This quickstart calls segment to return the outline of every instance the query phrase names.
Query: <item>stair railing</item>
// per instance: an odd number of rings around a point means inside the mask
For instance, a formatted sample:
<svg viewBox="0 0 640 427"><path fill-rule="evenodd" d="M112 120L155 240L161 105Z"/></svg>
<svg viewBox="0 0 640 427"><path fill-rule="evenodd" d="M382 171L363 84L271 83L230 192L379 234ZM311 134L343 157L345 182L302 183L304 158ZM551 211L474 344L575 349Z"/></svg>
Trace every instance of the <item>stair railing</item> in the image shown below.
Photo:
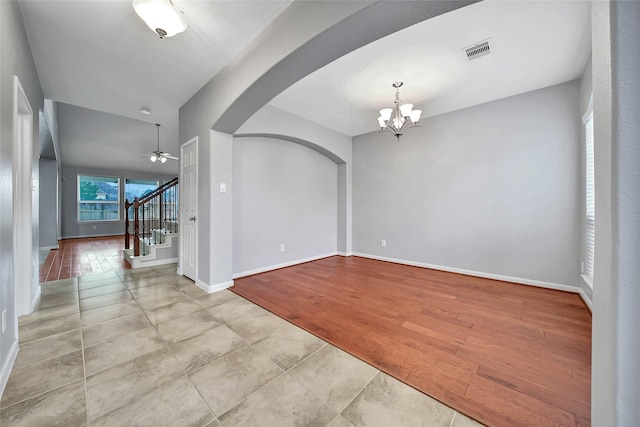
<svg viewBox="0 0 640 427"><path fill-rule="evenodd" d="M125 249L130 249L133 239L133 256L148 255L148 246L164 243L165 234L178 233L178 176L159 187L151 193L140 198L136 198L131 202L125 199ZM141 255L141 242L144 242Z"/></svg>

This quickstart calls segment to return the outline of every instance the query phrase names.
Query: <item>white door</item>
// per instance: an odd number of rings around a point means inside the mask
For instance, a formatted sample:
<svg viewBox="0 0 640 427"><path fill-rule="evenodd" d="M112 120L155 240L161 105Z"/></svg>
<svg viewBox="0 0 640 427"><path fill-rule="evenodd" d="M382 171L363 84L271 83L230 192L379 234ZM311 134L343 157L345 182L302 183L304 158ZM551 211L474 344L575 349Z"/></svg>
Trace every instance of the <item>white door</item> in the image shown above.
<svg viewBox="0 0 640 427"><path fill-rule="evenodd" d="M180 158L181 163L179 184L180 189L180 273L196 282L197 270L197 252L198 230L197 206L198 184L198 163L197 159L198 155L198 142L197 137L181 145Z"/></svg>

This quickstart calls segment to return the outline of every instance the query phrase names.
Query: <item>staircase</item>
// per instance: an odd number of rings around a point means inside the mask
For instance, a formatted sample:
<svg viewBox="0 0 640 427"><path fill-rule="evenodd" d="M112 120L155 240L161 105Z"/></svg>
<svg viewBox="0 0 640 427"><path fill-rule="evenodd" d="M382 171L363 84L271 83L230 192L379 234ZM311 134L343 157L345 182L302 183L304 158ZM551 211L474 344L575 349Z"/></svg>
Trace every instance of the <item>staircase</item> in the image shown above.
<svg viewBox="0 0 640 427"><path fill-rule="evenodd" d="M125 248L123 252L124 259L134 268L146 267L178 262L178 234L179 230L178 215L178 177L164 184L151 193L131 202L125 200Z"/></svg>

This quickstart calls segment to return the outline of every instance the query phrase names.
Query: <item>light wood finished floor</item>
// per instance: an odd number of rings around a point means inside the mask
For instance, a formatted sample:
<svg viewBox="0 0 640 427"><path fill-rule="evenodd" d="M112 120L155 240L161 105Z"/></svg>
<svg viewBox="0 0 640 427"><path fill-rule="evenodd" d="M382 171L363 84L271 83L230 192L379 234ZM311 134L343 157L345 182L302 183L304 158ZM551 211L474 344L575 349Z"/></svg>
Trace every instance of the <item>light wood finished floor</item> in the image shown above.
<svg viewBox="0 0 640 427"><path fill-rule="evenodd" d="M387 373L473 418L491 426L590 426L591 315L577 294L544 289L361 258L338 256L235 280L233 291Z"/></svg>
<svg viewBox="0 0 640 427"><path fill-rule="evenodd" d="M68 239L59 240L59 249L52 250L40 267L39 280L44 282L96 274L122 271L130 268L129 264L124 261L122 253L124 246L124 236L112 236L108 237Z"/></svg>

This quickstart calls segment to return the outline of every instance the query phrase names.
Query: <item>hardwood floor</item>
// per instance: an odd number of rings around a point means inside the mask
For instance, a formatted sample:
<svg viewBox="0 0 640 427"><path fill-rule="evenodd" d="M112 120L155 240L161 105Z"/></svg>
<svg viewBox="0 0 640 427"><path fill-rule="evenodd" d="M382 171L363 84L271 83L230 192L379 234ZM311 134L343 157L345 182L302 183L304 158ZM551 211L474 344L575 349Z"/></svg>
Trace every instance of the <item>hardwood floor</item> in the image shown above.
<svg viewBox="0 0 640 427"><path fill-rule="evenodd" d="M590 426L591 315L578 295L569 293L354 257L345 258L338 256L235 280L233 291L467 415L491 426Z"/></svg>
<svg viewBox="0 0 640 427"><path fill-rule="evenodd" d="M51 251L40 267L39 279L41 283L51 281L73 277L130 269L129 264L124 261L122 254L124 247L124 236L112 236L108 237L70 239L59 240L59 249Z"/></svg>

